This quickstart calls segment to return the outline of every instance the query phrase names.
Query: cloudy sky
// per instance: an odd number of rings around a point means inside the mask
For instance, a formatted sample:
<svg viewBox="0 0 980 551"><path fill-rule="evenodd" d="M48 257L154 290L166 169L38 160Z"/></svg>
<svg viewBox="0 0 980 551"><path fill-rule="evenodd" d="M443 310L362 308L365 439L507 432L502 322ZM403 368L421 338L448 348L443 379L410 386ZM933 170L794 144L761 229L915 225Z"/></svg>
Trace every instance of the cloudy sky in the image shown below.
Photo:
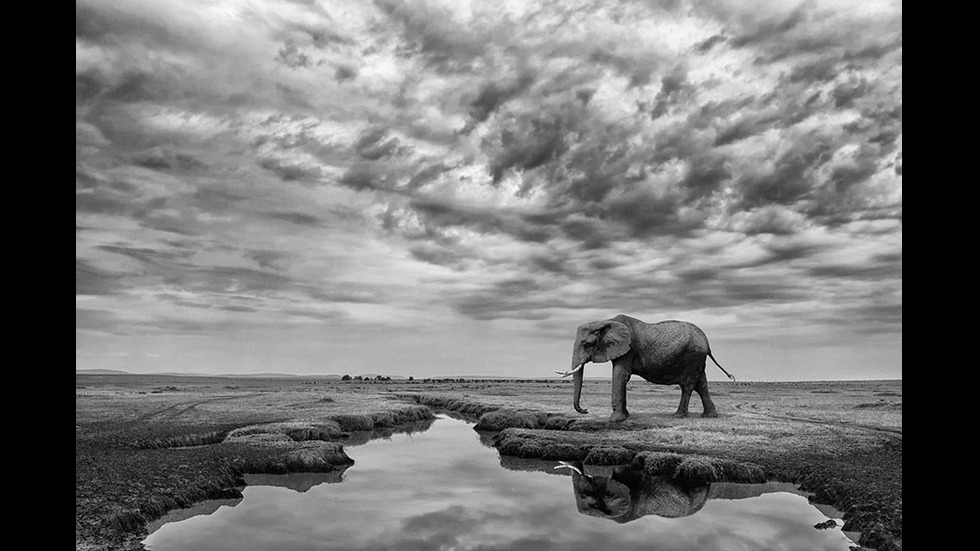
<svg viewBox="0 0 980 551"><path fill-rule="evenodd" d="M243 373L547 376L569 366L576 325L622 313L648 321L683 318L703 327L721 364L742 380L900 378L902 313L902 9L899 1L586 1L522 2L351 0L273 2L80 0L76 2L76 368ZM589 368L589 375L609 375L606 364ZM709 379L725 377L709 363Z"/></svg>

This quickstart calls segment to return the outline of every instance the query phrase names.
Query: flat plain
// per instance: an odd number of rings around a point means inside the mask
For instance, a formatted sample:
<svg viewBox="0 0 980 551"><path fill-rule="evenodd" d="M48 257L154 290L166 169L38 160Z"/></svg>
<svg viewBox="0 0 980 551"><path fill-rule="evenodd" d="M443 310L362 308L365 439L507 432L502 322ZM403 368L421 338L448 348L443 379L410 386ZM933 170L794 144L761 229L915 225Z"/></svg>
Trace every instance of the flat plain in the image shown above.
<svg viewBox="0 0 980 551"><path fill-rule="evenodd" d="M884 551L902 548L902 381L712 382L709 386L720 415L716 418L701 418L698 396L692 397L688 418L673 417L680 395L679 388L632 380L627 391L630 418L622 423L609 423L611 381L586 379L581 402L590 412L582 416L571 409L572 383L561 379L511 380L500 379L350 380L318 378L249 378L76 374L76 549L141 549L148 523L171 511L208 499L239 496L245 473L322 472L339 471L351 465L342 445L403 431L423 430L440 410L472 419L501 454L554 459L587 459L612 450L633 460L680 456L749 464L770 479L799 483L814 502L832 505L844 513L845 530L861 531L860 545Z"/></svg>

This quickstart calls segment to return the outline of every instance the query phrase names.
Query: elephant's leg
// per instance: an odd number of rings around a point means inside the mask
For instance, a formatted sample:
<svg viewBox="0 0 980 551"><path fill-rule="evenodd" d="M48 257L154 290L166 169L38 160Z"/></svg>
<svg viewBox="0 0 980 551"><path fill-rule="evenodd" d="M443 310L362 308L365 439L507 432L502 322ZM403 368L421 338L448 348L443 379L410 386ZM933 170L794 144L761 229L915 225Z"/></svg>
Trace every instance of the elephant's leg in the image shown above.
<svg viewBox="0 0 980 551"><path fill-rule="evenodd" d="M678 408L674 415L674 417L682 418L688 416L688 411L689 403L694 387L687 385L682 385L681 388L682 393Z"/></svg>
<svg viewBox="0 0 980 551"><path fill-rule="evenodd" d="M706 374L703 373L695 389L701 399L703 406L703 410L702 417L717 417L718 415L715 406L712 402L708 388Z"/></svg>
<svg viewBox="0 0 980 551"><path fill-rule="evenodd" d="M609 420L617 422L625 420L629 415L627 410L626 391L626 386L631 374L630 366L624 362L613 362L612 387L612 413Z"/></svg>

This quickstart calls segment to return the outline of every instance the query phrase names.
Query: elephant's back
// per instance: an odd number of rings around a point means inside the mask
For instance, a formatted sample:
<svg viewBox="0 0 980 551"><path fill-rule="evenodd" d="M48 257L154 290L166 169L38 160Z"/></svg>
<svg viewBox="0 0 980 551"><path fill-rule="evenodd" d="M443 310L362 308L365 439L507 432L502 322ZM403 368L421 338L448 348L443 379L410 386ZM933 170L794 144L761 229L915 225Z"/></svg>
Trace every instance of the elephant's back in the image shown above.
<svg viewBox="0 0 980 551"><path fill-rule="evenodd" d="M646 325L646 331L639 331L638 345L641 356L646 364L661 365L669 364L686 351L695 350L707 353L708 349L706 338L699 328L691 323L677 320L669 320Z"/></svg>
<svg viewBox="0 0 980 551"><path fill-rule="evenodd" d="M666 320L656 323L650 324L657 333L668 339L681 339L687 337L691 333L691 329L697 327L688 322L677 320Z"/></svg>

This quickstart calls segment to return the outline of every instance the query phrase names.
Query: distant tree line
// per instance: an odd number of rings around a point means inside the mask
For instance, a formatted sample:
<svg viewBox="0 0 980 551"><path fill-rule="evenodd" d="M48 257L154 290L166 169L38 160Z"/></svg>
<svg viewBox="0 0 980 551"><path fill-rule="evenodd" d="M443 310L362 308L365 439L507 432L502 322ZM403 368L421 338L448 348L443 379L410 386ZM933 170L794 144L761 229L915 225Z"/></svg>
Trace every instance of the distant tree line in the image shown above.
<svg viewBox="0 0 980 551"><path fill-rule="evenodd" d="M491 379L443 378L425 378L417 381L412 375L407 378L407 382L434 383L498 383L502 382L519 383L538 383L571 382L566 379L513 379L495 378ZM364 382L379 381L392 381L391 377L378 375L374 377L353 376L346 374L341 377L341 381L360 381Z"/></svg>

